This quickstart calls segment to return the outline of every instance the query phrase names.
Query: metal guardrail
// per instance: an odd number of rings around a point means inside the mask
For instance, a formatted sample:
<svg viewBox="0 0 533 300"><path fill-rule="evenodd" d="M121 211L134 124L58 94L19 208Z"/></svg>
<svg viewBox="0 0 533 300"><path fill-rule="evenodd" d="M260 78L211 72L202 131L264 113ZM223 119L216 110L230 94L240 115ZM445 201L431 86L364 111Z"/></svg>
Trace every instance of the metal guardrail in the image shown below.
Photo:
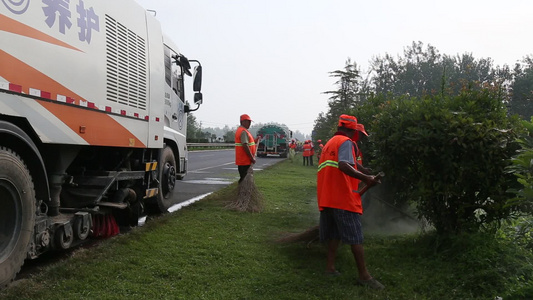
<svg viewBox="0 0 533 300"><path fill-rule="evenodd" d="M187 143L187 147L189 148L194 147L200 147L215 148L219 147L222 148L226 148L233 147L236 145L233 143Z"/></svg>

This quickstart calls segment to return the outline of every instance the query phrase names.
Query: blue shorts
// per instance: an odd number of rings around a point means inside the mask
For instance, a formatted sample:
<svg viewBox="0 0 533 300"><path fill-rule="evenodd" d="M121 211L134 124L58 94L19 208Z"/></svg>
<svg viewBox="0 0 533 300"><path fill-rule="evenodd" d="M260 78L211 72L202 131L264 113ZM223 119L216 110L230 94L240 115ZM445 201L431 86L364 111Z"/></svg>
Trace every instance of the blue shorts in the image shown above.
<svg viewBox="0 0 533 300"><path fill-rule="evenodd" d="M362 227L360 219L360 214L353 212L340 209L330 208L325 208L320 213L320 227L319 231L320 235L320 241L323 242L330 240L341 240L342 243L350 245L363 244L363 236Z"/></svg>

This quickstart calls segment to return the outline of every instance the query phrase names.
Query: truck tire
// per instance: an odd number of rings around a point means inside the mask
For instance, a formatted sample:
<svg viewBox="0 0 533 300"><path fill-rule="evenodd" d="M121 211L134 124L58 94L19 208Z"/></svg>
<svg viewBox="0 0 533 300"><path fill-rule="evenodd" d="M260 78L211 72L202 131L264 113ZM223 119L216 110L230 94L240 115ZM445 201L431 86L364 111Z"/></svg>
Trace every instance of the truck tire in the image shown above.
<svg viewBox="0 0 533 300"><path fill-rule="evenodd" d="M159 172L159 192L157 196L157 208L160 213L167 213L169 208L173 205L172 199L175 191L176 179L176 163L174 154L171 148L167 146L163 149L161 159L159 165L160 165Z"/></svg>
<svg viewBox="0 0 533 300"><path fill-rule="evenodd" d="M12 281L22 266L27 255L34 228L36 203L34 187L31 175L28 169L20 157L13 151L4 147L0 147L0 288L4 287Z"/></svg>

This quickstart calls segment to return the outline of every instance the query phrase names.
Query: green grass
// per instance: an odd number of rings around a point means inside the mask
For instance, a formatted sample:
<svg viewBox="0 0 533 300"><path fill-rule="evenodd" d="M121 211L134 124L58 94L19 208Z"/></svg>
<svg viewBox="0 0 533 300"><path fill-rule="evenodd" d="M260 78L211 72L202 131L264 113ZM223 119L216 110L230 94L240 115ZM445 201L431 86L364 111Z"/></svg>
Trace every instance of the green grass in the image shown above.
<svg viewBox="0 0 533 300"><path fill-rule="evenodd" d="M227 210L224 204L233 196L235 184L177 212L149 220L145 226L134 229L128 233L104 241L96 246L75 251L66 259L48 267L29 278L20 280L0 293L0 299L299 299L493 299L496 295L507 299L526 299L533 294L533 255L512 244L478 235L461 237L439 242L432 234L375 235L365 234L365 254L369 271L387 287L382 291L375 291L354 285L357 273L349 247L341 246L336 265L343 274L331 279L323 275L326 251L321 243L313 243L308 246L302 243L278 244L273 241L288 232L301 232L317 224L318 216L315 187L316 167L303 167L298 159L293 163L286 161L255 174L255 182L265 198L266 207L263 213L244 213Z"/></svg>

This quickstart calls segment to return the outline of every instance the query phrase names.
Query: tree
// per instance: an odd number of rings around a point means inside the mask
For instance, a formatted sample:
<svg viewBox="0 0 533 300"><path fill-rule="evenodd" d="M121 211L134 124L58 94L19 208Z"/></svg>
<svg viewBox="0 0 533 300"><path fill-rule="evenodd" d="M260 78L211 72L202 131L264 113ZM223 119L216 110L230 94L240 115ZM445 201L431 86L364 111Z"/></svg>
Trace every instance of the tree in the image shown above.
<svg viewBox="0 0 533 300"><path fill-rule="evenodd" d="M387 94L392 93L396 90L397 76L400 72L400 66L398 62L396 62L392 56L386 53L384 57L377 56L373 58L370 62L370 72L371 76L369 81L370 81L371 86L376 94Z"/></svg>
<svg viewBox="0 0 533 300"><path fill-rule="evenodd" d="M522 61L516 64L514 70L514 80L511 86L512 96L509 105L509 111L514 114L518 114L522 119L529 120L533 114L533 57L527 56L522 59Z"/></svg>
<svg viewBox="0 0 533 300"><path fill-rule="evenodd" d="M235 141L235 135L236 131L234 130L229 130L223 136L226 143L234 143Z"/></svg>
<svg viewBox="0 0 533 300"><path fill-rule="evenodd" d="M361 97L364 93L365 87L356 63L352 62L350 58L348 58L345 63L344 70L337 70L330 72L330 77L334 77L338 79L335 83L337 90L323 92L330 95L328 102L329 110L326 114L320 113L319 117L316 119L313 131L314 133L313 139L328 139L334 131L333 129L340 115L346 113L355 107L357 103L361 101Z"/></svg>
<svg viewBox="0 0 533 300"><path fill-rule="evenodd" d="M338 79L335 83L337 90L324 92L326 94L330 94L328 106L332 115L339 115L352 108L353 108L358 99L358 97L362 80L359 70L355 62L352 63L349 57L345 63L344 70L337 70L330 72L330 77L334 77Z"/></svg>
<svg viewBox="0 0 533 300"><path fill-rule="evenodd" d="M509 70L507 66L499 67L494 67L492 59L486 58L476 60L470 52L453 56L441 55L435 47L429 45L424 48L423 42L414 42L404 50L404 55L395 59L387 53L384 57L376 56L371 61L369 75L369 91L378 94L391 94L396 96L405 95L420 97L427 95L436 95L440 94L457 95L465 88L470 90L475 89L480 90L489 86L501 88L503 99L507 90L507 85L511 79Z"/></svg>

